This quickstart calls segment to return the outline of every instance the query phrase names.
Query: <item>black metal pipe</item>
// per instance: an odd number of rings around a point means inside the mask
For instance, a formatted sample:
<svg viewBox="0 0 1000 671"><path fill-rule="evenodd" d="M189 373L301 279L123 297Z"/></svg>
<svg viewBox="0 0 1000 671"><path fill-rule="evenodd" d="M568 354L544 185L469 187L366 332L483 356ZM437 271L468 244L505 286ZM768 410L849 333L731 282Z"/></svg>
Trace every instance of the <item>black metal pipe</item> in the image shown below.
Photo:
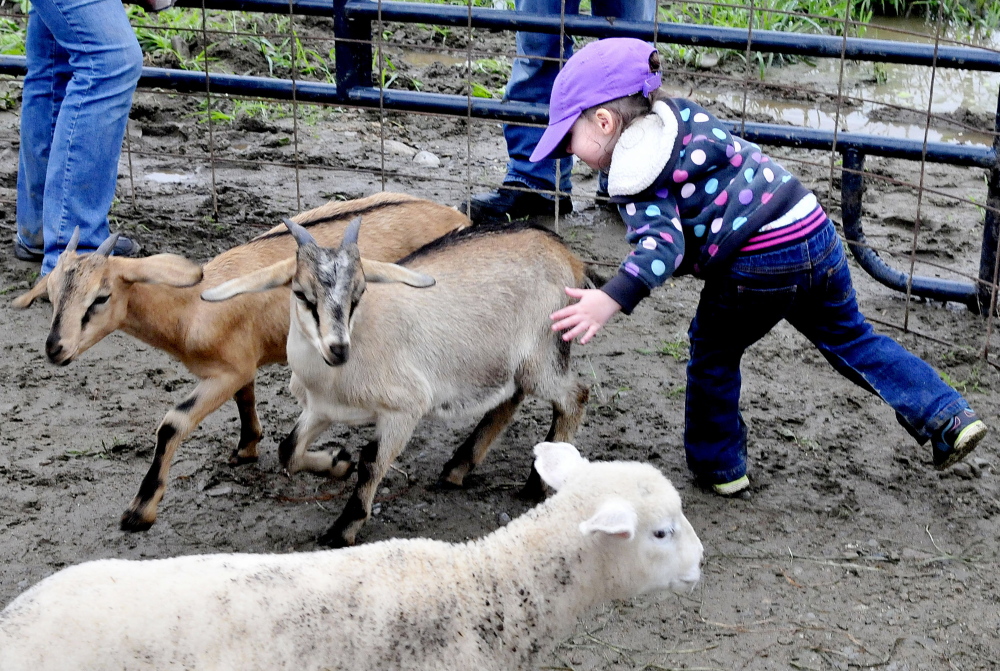
<svg viewBox="0 0 1000 671"><path fill-rule="evenodd" d="M994 126L995 132L993 147L995 161L988 173L986 206L980 263L978 293L978 308L980 315L989 313L997 276L997 249L1000 238L1000 97L998 103ZM995 311L999 306L993 306Z"/></svg>
<svg viewBox="0 0 1000 671"><path fill-rule="evenodd" d="M748 140L773 145L822 150L836 149L844 154L842 189L845 235L856 258L871 275L891 288L935 299L960 301L977 310L986 310L991 300L1000 231L1000 100L998 104L993 147L922 142L854 133L843 133L770 124L729 122L731 128ZM828 36L762 31L749 32L742 29L684 24L625 21L583 16L558 17L479 8L363 0L180 0L178 6L288 14L332 16L335 20L337 85L144 67L140 86L241 95L319 103L333 103L529 123L547 123L546 105L514 103L450 95L379 89L372 86L371 22L377 20L541 32L603 37L626 36L686 45L745 50L748 46L759 51L808 56L843 58L975 70L1000 71L1000 53L984 49ZM866 154L988 168L990 172L978 285L908 275L889 267L874 250L866 247L861 223L862 171ZM0 74L24 75L25 57L0 56Z"/></svg>
<svg viewBox="0 0 1000 671"><path fill-rule="evenodd" d="M383 107L393 110L462 116L516 123L547 124L547 105L478 98L469 99L460 95L419 92L361 86L345 89L334 84L296 80L294 84L296 99L303 102L352 105L371 108ZM806 149L829 150L833 147L834 132L783 125L748 122L743 124L726 122L734 132L741 132L745 139L764 144ZM213 93L251 96L290 101L294 95L292 80L212 73L207 77ZM865 154L920 161L924 149L922 141L854 133L839 133L836 138L838 150L854 149ZM974 167L994 168L997 164L996 147L928 142L926 154L927 161ZM139 85L149 88L164 88L187 92L205 91L207 85L205 72L145 67ZM0 56L0 74L23 75L25 71L25 58L20 56Z"/></svg>
<svg viewBox="0 0 1000 671"><path fill-rule="evenodd" d="M372 66L371 21L360 18L351 18L345 10L346 0L333 0L334 22L335 34L339 37L334 46L336 75L338 99L346 103L347 92L356 87L367 87L372 85Z"/></svg>
<svg viewBox="0 0 1000 671"><path fill-rule="evenodd" d="M375 21L380 15L384 21L484 28L496 30L519 30L557 34L561 33L563 17L472 7L402 2L381 2L365 0L177 0L176 6L181 7L268 13L332 17L340 13L343 21L356 20ZM754 30L750 47L757 51L805 56L841 58L842 53L849 60L874 61L975 70L1000 71L1000 53L982 48L946 45L936 45L862 38L843 38L831 35L815 35L764 30ZM663 22L659 24L575 15L564 17L566 34L601 37L633 37L667 43L745 51L751 35L746 29Z"/></svg>
<svg viewBox="0 0 1000 671"><path fill-rule="evenodd" d="M384 21L392 21L457 26L467 26L500 30L518 30L559 34L565 25L566 34L599 37L633 37L658 42L746 51L748 39L751 48L758 51L807 56L840 58L842 54L848 59L978 70L1000 71L1000 53L986 49L962 46L938 45L928 44L859 38L844 38L832 35L815 35L756 29L751 35L747 29L696 25L686 23L629 21L603 17L543 15L482 8L455 6L401 2L374 2L370 0L347 0L344 10L350 15L374 20L379 13ZM181 2L193 2L201 0L181 0Z"/></svg>
<svg viewBox="0 0 1000 671"><path fill-rule="evenodd" d="M848 149L844 153L841 193L843 228L850 250L861 266L874 278L891 288L906 293L908 285L912 294L937 300L961 302L975 311L979 301L977 286L973 284L919 276L911 276L888 265L875 250L868 246L862 225L862 198L864 190L863 174L865 154L855 149Z"/></svg>

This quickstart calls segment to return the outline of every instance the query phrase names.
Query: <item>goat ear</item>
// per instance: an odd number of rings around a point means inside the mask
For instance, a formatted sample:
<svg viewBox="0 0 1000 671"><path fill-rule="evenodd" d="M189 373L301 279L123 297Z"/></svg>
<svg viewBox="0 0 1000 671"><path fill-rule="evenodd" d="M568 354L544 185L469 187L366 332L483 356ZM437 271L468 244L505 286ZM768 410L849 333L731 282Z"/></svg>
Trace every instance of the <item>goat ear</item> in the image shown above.
<svg viewBox="0 0 1000 671"><path fill-rule="evenodd" d="M419 288L426 288L435 285L434 277L408 269L398 265L366 259L361 259L362 267L366 281L375 283L386 282L398 282Z"/></svg>
<svg viewBox="0 0 1000 671"><path fill-rule="evenodd" d="M127 282L161 284L174 287L190 287L201 281L203 274L201 266L181 256L172 254L160 254L138 259L119 258L122 279Z"/></svg>
<svg viewBox="0 0 1000 671"><path fill-rule="evenodd" d="M20 309L24 309L30 306L35 300L44 295L47 295L47 287L48 275L41 278L29 291L19 296L11 302L14 308Z"/></svg>
<svg viewBox="0 0 1000 671"><path fill-rule="evenodd" d="M545 442L537 444L533 449L536 456L534 467L545 483L557 491L562 487L573 471L582 465L588 463L574 446L568 443L560 443Z"/></svg>
<svg viewBox="0 0 1000 671"><path fill-rule="evenodd" d="M602 503L595 514L589 519L583 522L579 526L580 531L585 535L599 532L626 540L631 540L635 535L638 522L638 515L633 505L624 499L612 499Z"/></svg>
<svg viewBox="0 0 1000 671"><path fill-rule="evenodd" d="M297 266L296 257L292 257L249 274L228 281L201 293L202 299L211 302L223 301L241 294L260 292L289 284L294 276Z"/></svg>

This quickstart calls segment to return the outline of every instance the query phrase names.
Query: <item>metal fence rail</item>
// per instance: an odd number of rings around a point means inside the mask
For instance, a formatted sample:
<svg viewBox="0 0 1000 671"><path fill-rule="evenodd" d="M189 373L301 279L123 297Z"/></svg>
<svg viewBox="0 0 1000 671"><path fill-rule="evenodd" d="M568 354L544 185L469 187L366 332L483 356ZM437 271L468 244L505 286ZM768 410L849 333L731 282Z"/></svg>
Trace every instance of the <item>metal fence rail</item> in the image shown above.
<svg viewBox="0 0 1000 671"><path fill-rule="evenodd" d="M140 85L189 92L247 95L262 98L469 117L517 123L545 124L548 110L544 105L471 98L467 96L380 88L373 85L372 27L377 22L415 23L500 30L519 30L595 37L626 36L664 43L803 56L1000 72L1000 52L976 47L898 42L886 40L713 27L661 22L609 21L600 17L538 15L486 8L362 0L178 0L179 7L332 17L335 27L336 84L145 67ZM960 302L983 314L995 312L998 247L1000 240L1000 105L998 101L992 147L935 142L741 121L730 122L733 132L753 142L786 147L832 151L843 155L841 194L844 231L854 255L869 274L894 289L929 298ZM892 268L866 242L862 224L861 200L864 187L865 156L870 155L984 168L989 171L978 282L959 282L912 275ZM24 57L0 56L0 74L24 75Z"/></svg>

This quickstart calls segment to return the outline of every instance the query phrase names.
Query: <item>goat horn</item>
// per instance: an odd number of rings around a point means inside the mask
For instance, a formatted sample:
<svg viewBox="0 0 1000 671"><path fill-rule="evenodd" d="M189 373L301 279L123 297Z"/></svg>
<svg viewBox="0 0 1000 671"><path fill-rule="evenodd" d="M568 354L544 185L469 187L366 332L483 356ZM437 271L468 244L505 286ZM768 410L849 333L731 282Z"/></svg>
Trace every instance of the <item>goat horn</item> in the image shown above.
<svg viewBox="0 0 1000 671"><path fill-rule="evenodd" d="M306 229L289 218L283 218L283 221L291 234L298 244L301 246L311 243L315 245L316 241L310 233Z"/></svg>
<svg viewBox="0 0 1000 671"><path fill-rule="evenodd" d="M110 256L114 249L120 234L117 231L109 236L106 240L102 242L100 246L93 253L105 256Z"/></svg>
<svg viewBox="0 0 1000 671"><path fill-rule="evenodd" d="M80 236L80 227L76 225L70 239L65 248L65 252L74 252L77 248L79 242Z"/></svg>
<svg viewBox="0 0 1000 671"><path fill-rule="evenodd" d="M359 216L350 222L345 231L342 243L342 245L353 244L357 244L359 231L361 223L361 217Z"/></svg>

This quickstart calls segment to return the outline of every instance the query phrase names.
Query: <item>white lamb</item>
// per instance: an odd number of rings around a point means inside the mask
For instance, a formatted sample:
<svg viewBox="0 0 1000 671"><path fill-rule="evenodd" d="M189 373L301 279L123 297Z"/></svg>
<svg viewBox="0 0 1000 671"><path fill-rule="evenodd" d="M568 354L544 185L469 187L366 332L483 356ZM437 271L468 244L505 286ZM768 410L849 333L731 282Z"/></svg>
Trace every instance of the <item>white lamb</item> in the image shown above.
<svg viewBox="0 0 1000 671"><path fill-rule="evenodd" d="M542 443L535 447L537 473L557 492L544 503L485 538L459 545L423 539L391 540L347 549L277 555L219 554L146 561L99 560L68 568L46 579L14 600L0 615L0 668L4 671L262 670L483 669L529 669L546 649L572 631L577 618L602 602L667 589L690 591L699 578L703 546L685 516L676 490L654 466L630 462L588 462L568 443Z"/></svg>

